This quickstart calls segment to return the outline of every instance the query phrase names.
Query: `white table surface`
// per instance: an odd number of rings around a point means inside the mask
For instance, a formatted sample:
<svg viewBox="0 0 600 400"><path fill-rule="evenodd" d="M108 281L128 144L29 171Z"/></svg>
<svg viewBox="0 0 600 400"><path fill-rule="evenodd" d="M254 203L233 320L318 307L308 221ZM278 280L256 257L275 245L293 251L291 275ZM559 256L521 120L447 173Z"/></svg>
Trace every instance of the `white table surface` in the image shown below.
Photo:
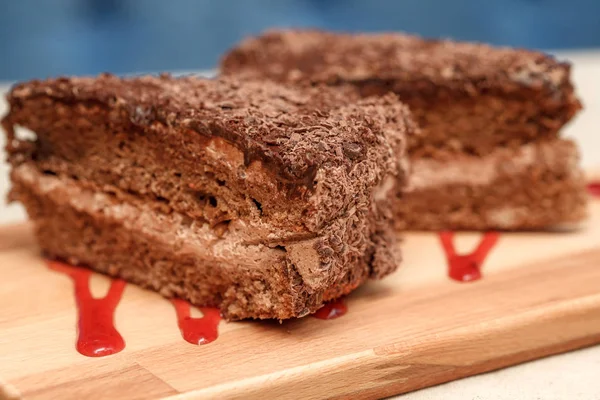
<svg viewBox="0 0 600 400"><path fill-rule="evenodd" d="M477 399L502 400L527 399L560 400L600 400L600 345L589 348L543 359L489 373L467 378L406 394L398 397L404 400L473 400ZM570 60L574 65L574 78L579 96L583 101L585 109L564 131L565 136L573 138L579 143L582 153L582 165L586 168L600 168L600 88L600 51L561 53L558 57ZM25 214L21 206L17 204L8 206L0 202L0 224L19 222L25 220ZM0 197L4 198L9 186L8 177L8 167L4 161L5 157L2 149L0 168ZM7 110L3 98L0 102L0 117ZM7 91L8 85L0 85L0 95ZM5 135L0 135L0 146L4 148Z"/></svg>

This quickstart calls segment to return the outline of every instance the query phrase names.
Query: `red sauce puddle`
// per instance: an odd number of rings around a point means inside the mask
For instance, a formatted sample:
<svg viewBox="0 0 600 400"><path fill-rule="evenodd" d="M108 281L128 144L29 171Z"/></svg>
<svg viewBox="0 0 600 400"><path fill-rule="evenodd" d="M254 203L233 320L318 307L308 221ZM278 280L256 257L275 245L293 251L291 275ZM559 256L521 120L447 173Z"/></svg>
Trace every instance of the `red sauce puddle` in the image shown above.
<svg viewBox="0 0 600 400"><path fill-rule="evenodd" d="M596 181L598 182L592 182L587 185L588 192L593 196L598 197L600 197L600 181Z"/></svg>
<svg viewBox="0 0 600 400"><path fill-rule="evenodd" d="M125 348L125 341L114 326L114 312L120 300L126 283L121 280L113 280L105 297L99 299L93 298L89 285L91 271L86 269L74 267L60 262L48 261L49 268L67 275L73 280L75 292L75 298L78 311L78 336L76 344L77 351L83 355L90 357L100 357L118 353Z"/></svg>
<svg viewBox="0 0 600 400"><path fill-rule="evenodd" d="M178 299L170 299L177 313L178 325L184 340L192 344L199 345L207 344L212 342L218 338L218 326L221 319L220 311L218 309L209 307L198 307L204 316L200 318L194 318L190 316L190 304L184 300Z"/></svg>
<svg viewBox="0 0 600 400"><path fill-rule="evenodd" d="M487 255L499 239L499 234L496 232L488 232L484 234L478 246L472 253L464 255L457 255L453 242L454 236L454 232L449 232L440 232L439 236L446 255L449 269L448 274L451 279L463 282L475 281L481 278L481 268Z"/></svg>
<svg viewBox="0 0 600 400"><path fill-rule="evenodd" d="M334 319L345 315L347 311L347 307L343 299L339 299L334 301L326 303L326 304L312 315L316 318L326 320Z"/></svg>

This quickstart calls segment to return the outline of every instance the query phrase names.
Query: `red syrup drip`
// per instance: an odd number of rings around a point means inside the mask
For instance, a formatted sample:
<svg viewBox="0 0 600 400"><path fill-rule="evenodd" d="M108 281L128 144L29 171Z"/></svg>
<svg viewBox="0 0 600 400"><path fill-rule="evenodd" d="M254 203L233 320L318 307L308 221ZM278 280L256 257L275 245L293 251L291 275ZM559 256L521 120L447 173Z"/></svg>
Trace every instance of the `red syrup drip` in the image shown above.
<svg viewBox="0 0 600 400"><path fill-rule="evenodd" d="M120 300L126 283L121 280L113 280L105 297L99 299L93 298L89 285L91 271L81 268L73 267L63 263L49 260L48 265L50 269L67 275L74 281L75 297L78 313L78 336L76 344L77 351L84 356L93 357L101 357L118 353L125 348L125 341L114 326L114 312Z"/></svg>
<svg viewBox="0 0 600 400"><path fill-rule="evenodd" d="M487 255L499 239L499 234L496 232L488 232L484 234L477 248L472 253L464 255L458 255L455 250L453 240L454 236L454 232L446 232L439 232L439 234L442 245L446 255L449 269L448 274L450 278L457 281L466 282L474 281L481 278L481 267Z"/></svg>
<svg viewBox="0 0 600 400"><path fill-rule="evenodd" d="M326 320L334 319L345 315L347 311L347 307L345 303L342 299L339 299L334 301L326 303L326 304L312 315L316 318Z"/></svg>
<svg viewBox="0 0 600 400"><path fill-rule="evenodd" d="M178 299L172 299L171 301L175 308L177 315L179 328L184 339L191 344L200 345L211 343L218 338L218 326L221 319L221 315L219 309L208 307L198 307L204 316L200 318L194 318L190 316L190 304L184 300Z"/></svg>
<svg viewBox="0 0 600 400"><path fill-rule="evenodd" d="M600 197L600 181L596 181L598 182L592 182L587 185L588 192L593 196L596 197Z"/></svg>

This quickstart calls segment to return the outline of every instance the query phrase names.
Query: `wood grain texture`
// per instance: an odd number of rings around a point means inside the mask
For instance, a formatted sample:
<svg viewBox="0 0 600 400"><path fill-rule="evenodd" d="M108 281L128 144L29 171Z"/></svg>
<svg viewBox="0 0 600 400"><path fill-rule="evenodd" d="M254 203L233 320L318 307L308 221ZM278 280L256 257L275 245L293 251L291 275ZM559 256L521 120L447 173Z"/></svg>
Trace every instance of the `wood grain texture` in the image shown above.
<svg viewBox="0 0 600 400"><path fill-rule="evenodd" d="M196 347L182 340L173 306L159 295L128 285L116 313L116 327L127 342L124 352L101 358L86 358L75 351L76 316L71 279L47 268L34 245L27 226L13 226L0 229L0 269L4 279L0 289L0 398L107 398L227 398L231 399L274 398L377 398L416 389L600 342L600 201L592 202L591 219L585 228L574 232L504 234L485 262L482 281L461 284L447 279L444 255L436 234L407 234L404 243L405 260L400 270L388 279L366 285L347 298L349 310L346 316L328 322L309 317L284 323L266 322L220 323L220 337L211 344ZM461 234L457 236L457 251L466 253L476 245L480 234ZM108 287L107 278L95 275L91 282L94 296L102 296Z"/></svg>

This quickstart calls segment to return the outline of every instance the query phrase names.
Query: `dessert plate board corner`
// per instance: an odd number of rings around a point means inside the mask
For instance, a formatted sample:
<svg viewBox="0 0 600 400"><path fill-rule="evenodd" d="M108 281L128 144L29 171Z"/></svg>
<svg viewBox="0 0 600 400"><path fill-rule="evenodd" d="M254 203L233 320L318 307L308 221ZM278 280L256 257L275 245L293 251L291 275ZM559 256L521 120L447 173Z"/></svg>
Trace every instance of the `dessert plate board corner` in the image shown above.
<svg viewBox="0 0 600 400"><path fill-rule="evenodd" d="M97 358L84 357L75 350L77 316L71 279L48 268L40 257L28 224L0 227L0 269L3 279L0 289L0 398L109 398L113 399L186 398L378 398L417 389L600 342L600 200L591 203L591 219L582 231L563 233L504 233L485 261L482 280L464 284L448 279L445 257L437 234L413 233L405 234L403 264L399 271L385 280L368 284L347 298L348 314L334 320L324 320L308 317L280 324L275 322L221 322L217 341L199 347L182 340L173 304L156 294L127 284L115 316L115 324L127 344L119 354ZM455 243L459 252L470 252L480 239L479 233L458 234ZM91 280L92 294L102 297L108 286L109 279L94 273Z"/></svg>

